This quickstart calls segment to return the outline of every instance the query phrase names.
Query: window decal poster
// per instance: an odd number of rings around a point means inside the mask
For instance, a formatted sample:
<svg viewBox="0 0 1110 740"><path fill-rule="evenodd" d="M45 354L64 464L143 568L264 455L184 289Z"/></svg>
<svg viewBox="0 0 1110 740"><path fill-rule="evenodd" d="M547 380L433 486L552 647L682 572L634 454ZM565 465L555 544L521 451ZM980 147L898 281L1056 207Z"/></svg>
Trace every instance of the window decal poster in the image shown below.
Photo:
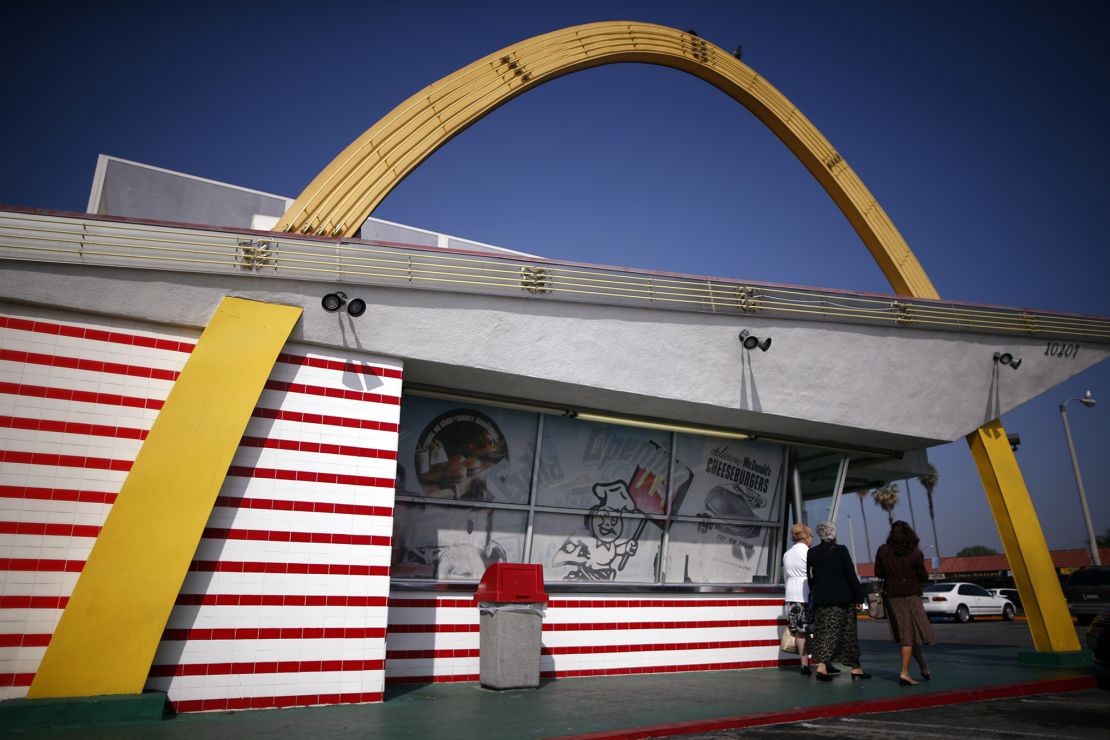
<svg viewBox="0 0 1110 740"><path fill-rule="evenodd" d="M770 574L771 556L776 529L769 527L750 527L741 535L736 528L727 525L680 521L672 523L667 552L666 583L734 584L754 582Z"/></svg>
<svg viewBox="0 0 1110 740"><path fill-rule="evenodd" d="M479 579L490 565L497 562L520 562L523 557L525 528L527 515L524 511L415 502L398 502L395 510L394 541L392 552L392 576L400 578L433 578L439 580L464 579Z"/></svg>
<svg viewBox="0 0 1110 740"><path fill-rule="evenodd" d="M680 481L688 475L690 484L675 493L673 513L701 521L676 523L672 526L668 548L667 582L744 583L767 573L774 528L759 525L759 521L777 526L781 520L784 498L783 473L785 462L784 448L753 442L679 434L676 443L675 475Z"/></svg>
<svg viewBox="0 0 1110 740"><path fill-rule="evenodd" d="M550 418L545 421L537 501L538 505L585 510L581 526L564 534L555 552L544 558L543 565L551 570L551 575L565 580L616 581L630 578L652 580L657 547L641 553L640 540L646 535L653 541L658 540L664 524L670 456L666 445L669 435L628 427L588 423L566 419ZM537 552L554 549L542 546Z"/></svg>
<svg viewBox="0 0 1110 740"><path fill-rule="evenodd" d="M689 471L694 477L682 500L676 499L673 510L678 515L777 523L781 521L783 496L782 476L785 448L756 442L678 434L676 446L676 478L680 471Z"/></svg>
<svg viewBox="0 0 1110 740"><path fill-rule="evenodd" d="M398 454L398 495L404 495L488 502L527 503L534 456L537 414L471 404L406 396L402 409Z"/></svg>
<svg viewBox="0 0 1110 740"><path fill-rule="evenodd" d="M610 498L596 510L580 515L543 512L537 512L533 532L532 561L543 565L547 580L650 583L654 582L663 529L650 519L629 517L605 507L617 503Z"/></svg>

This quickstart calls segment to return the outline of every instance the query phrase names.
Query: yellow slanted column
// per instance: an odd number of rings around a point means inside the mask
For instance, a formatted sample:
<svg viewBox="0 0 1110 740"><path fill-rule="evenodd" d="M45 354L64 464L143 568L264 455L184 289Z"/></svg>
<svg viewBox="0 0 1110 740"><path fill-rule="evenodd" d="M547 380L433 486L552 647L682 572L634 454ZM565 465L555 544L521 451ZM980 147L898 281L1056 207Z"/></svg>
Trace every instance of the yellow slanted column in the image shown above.
<svg viewBox="0 0 1110 740"><path fill-rule="evenodd" d="M982 480L1022 602L1037 652L1065 652L1080 651L1080 647L1041 527L1005 431L1000 422L996 420L969 434L967 439Z"/></svg>
<svg viewBox="0 0 1110 740"><path fill-rule="evenodd" d="M95 543L30 688L29 697L69 697L141 693L156 649L234 454L268 376L302 309L225 297L197 343L142 446Z"/></svg>

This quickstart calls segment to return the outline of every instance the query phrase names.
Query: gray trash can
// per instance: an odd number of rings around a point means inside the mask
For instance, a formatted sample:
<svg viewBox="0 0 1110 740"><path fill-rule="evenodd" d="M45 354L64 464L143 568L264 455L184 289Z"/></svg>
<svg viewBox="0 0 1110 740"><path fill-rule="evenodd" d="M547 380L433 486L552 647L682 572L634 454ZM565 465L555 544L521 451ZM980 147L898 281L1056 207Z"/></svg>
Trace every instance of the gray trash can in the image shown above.
<svg viewBox="0 0 1110 740"><path fill-rule="evenodd" d="M542 565L498 563L491 566L483 576L475 596L480 610L480 682L483 687L493 689L534 688L539 686L542 621L545 614L547 595L543 590Z"/></svg>

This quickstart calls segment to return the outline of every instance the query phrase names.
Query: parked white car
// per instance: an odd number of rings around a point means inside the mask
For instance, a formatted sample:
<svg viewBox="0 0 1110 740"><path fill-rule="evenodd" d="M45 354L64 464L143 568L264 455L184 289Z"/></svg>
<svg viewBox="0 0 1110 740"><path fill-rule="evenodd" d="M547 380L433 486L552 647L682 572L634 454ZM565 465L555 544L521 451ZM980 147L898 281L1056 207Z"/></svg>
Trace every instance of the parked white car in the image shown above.
<svg viewBox="0 0 1110 740"><path fill-rule="evenodd" d="M1018 591L1014 588L993 588L988 590L992 595L1007 599L1013 603L1018 610L1022 610L1022 603Z"/></svg>
<svg viewBox="0 0 1110 740"><path fill-rule="evenodd" d="M926 585L923 590L922 600L926 614L932 617L950 617L961 623L970 622L975 616L1000 616L1007 621L1013 620L1016 610L1014 604L1009 600L992 594L985 589L972 583L948 582Z"/></svg>

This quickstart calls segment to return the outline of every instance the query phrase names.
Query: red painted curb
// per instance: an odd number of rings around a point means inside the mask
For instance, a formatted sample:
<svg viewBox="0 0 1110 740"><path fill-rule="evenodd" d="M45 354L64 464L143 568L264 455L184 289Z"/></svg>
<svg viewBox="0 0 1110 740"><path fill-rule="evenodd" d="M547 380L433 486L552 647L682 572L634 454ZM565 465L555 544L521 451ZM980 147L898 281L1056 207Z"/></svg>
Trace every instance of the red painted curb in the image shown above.
<svg viewBox="0 0 1110 740"><path fill-rule="evenodd" d="M683 722L550 738L545 740L634 740L803 721L964 703L1037 694L1084 690L1099 687L1095 675L1000 686L979 687L894 698L862 701L811 707L801 707L754 714Z"/></svg>

